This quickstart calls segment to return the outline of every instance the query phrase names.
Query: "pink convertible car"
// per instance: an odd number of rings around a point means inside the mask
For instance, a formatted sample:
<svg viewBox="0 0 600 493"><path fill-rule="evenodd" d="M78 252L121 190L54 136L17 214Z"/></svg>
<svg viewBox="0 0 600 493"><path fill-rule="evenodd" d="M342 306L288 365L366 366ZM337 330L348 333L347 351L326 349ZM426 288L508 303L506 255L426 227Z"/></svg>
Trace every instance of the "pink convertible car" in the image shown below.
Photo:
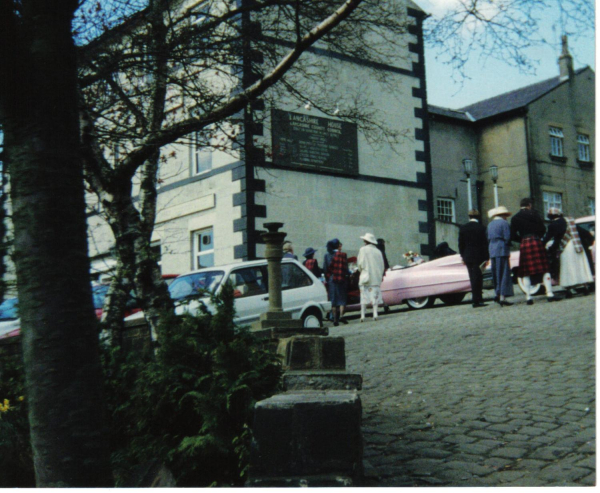
<svg viewBox="0 0 600 493"><path fill-rule="evenodd" d="M459 254L455 254L412 266L393 268L387 271L381 286L382 297L385 304L392 306L407 303L410 309L420 309L432 306L437 298L446 304L451 305L460 303L471 288L467 270ZM511 252L510 263L513 272L519 264L519 252ZM487 271L488 275L484 274L484 280L491 275L488 265Z"/></svg>
<svg viewBox="0 0 600 493"><path fill-rule="evenodd" d="M434 304L437 298L449 305L460 303L471 289L467 270L461 259L460 255L455 254L412 266L393 268L387 271L381 286L382 297L385 304L391 306L405 303L412 309L420 309L430 307ZM513 280L524 293L524 287L520 279L514 274L519 264L519 251L513 251L510 257L510 266L513 273ZM595 216L588 216L576 219L576 224L594 234L595 230ZM493 289L489 261L484 276L484 289ZM532 286L532 295L544 294L545 290L542 284ZM592 257L591 262L595 263L595 243L591 247ZM358 309L359 305L349 305L348 310Z"/></svg>

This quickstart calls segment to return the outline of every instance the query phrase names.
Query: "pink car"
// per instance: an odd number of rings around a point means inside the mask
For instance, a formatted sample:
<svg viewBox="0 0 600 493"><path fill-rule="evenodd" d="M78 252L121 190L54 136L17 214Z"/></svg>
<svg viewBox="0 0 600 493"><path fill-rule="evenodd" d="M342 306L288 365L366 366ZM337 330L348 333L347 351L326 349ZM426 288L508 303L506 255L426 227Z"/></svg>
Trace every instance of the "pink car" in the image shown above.
<svg viewBox="0 0 600 493"><path fill-rule="evenodd" d="M383 302L389 306L407 303L410 309L420 309L430 307L434 304L436 298L440 298L445 304L451 305L460 303L467 293L471 291L471 287L467 270L460 256L455 254L419 264L414 266L393 268L387 271L383 280L381 287ZM513 271L519 264L519 251L511 253L510 264ZM491 278L489 262L483 279Z"/></svg>

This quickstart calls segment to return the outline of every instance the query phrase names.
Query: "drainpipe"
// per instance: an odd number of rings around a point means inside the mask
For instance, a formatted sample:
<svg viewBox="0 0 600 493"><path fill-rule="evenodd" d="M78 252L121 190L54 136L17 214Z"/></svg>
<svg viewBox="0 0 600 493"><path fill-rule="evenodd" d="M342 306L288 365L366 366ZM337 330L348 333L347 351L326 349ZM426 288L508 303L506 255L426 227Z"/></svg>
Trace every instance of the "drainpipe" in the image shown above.
<svg viewBox="0 0 600 493"><path fill-rule="evenodd" d="M529 186L530 190L529 195L535 203L534 182L534 178L533 161L531 155L530 130L529 126L530 124L530 120L528 117L528 110L526 107L524 117L525 121L526 143L526 148L527 162L529 181Z"/></svg>

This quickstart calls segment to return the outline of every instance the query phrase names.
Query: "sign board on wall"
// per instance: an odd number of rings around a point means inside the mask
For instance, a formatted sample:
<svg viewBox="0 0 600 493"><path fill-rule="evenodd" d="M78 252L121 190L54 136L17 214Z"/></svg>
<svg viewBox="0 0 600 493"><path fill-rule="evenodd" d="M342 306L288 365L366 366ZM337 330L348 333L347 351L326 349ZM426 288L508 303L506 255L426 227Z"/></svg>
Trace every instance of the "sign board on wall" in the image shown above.
<svg viewBox="0 0 600 493"><path fill-rule="evenodd" d="M317 170L347 174L358 174L358 159L357 128L356 124L325 118L273 109L272 114L272 155L273 163L293 168Z"/></svg>

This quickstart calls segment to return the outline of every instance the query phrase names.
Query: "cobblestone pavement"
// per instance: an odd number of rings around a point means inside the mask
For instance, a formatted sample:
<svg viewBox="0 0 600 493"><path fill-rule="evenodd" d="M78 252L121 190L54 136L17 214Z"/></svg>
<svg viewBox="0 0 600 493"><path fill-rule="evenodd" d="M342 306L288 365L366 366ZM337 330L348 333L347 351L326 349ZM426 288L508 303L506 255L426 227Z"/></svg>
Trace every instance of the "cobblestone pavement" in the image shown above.
<svg viewBox="0 0 600 493"><path fill-rule="evenodd" d="M527 306L522 295L514 297L515 306L503 308L491 302L487 307L474 310L468 300L457 306L445 306L438 301L433 308L418 311L396 310L374 322L362 323L351 313L350 324L330 328L330 336L345 336L348 371L363 374L363 431L365 442L366 486L592 486L595 481L595 294L550 304L542 297L537 297L534 306Z"/></svg>

